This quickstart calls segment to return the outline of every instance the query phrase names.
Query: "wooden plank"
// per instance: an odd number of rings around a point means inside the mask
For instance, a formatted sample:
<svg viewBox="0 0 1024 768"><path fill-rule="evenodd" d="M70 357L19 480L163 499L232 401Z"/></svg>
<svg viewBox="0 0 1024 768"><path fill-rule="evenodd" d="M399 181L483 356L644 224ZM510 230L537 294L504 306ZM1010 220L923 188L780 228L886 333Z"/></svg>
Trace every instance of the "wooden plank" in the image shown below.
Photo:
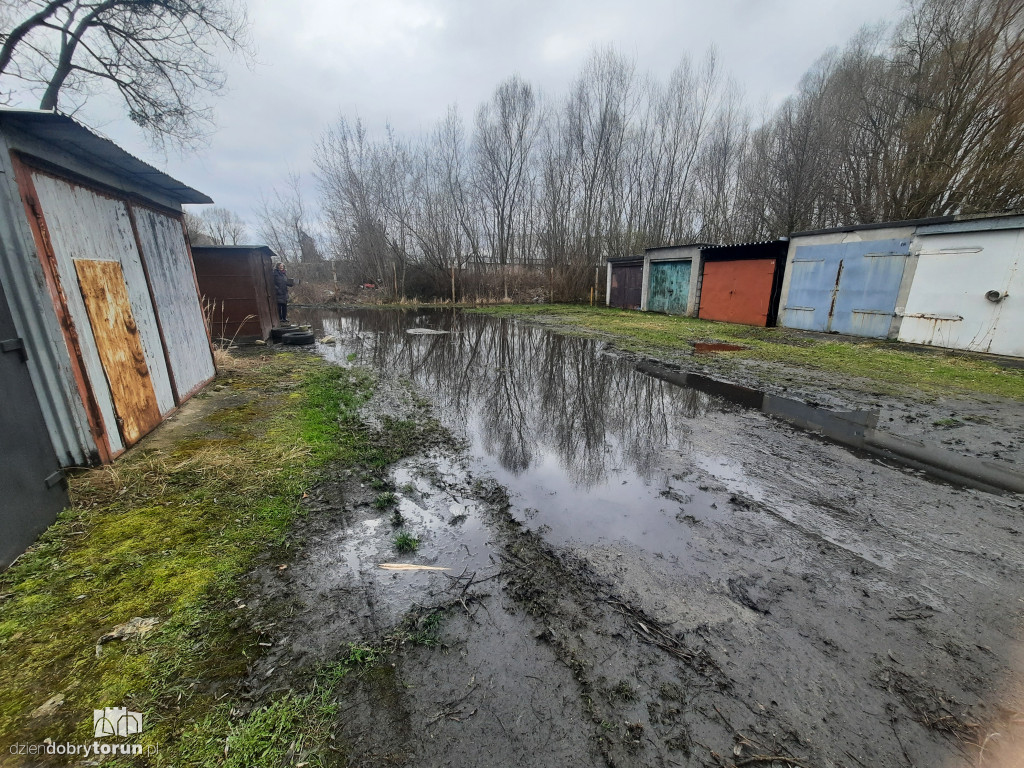
<svg viewBox="0 0 1024 768"><path fill-rule="evenodd" d="M73 259L116 261L120 263L126 283L132 311L161 413L165 415L175 408L175 400L155 312L126 202L78 184L34 170L33 179L48 226L63 281L69 287L78 282ZM89 325L81 313L81 302L74 301L73 290L67 290L73 318L80 324ZM83 347L90 346L83 334Z"/></svg>
<svg viewBox="0 0 1024 768"><path fill-rule="evenodd" d="M114 261L74 260L79 284L100 358L113 398L119 426L125 445L131 445L159 424L161 416L135 319L132 313L127 287L120 264Z"/></svg>

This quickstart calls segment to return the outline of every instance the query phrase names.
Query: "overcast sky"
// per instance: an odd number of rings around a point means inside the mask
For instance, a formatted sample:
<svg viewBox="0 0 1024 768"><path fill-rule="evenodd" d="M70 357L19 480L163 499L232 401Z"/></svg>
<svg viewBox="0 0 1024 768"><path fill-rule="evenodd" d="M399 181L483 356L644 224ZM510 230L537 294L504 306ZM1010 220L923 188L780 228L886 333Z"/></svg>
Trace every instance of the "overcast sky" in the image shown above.
<svg viewBox="0 0 1024 768"><path fill-rule="evenodd" d="M227 65L229 92L216 102L217 130L209 145L188 156L162 156L149 147L127 119L101 119L100 130L128 150L205 193L251 222L258 190L270 190L290 170L310 174L312 146L325 127L340 114L361 117L373 133L389 122L401 133L412 134L428 129L455 102L467 118L503 78L517 73L552 98L564 93L593 46L610 44L636 61L637 69L664 81L684 53L698 59L714 45L726 70L740 83L751 106L777 102L792 92L804 71L829 47L841 45L864 24L893 19L900 12L901 0L596 0L293 0L250 0L249 5L257 62L248 69L239 61Z"/></svg>

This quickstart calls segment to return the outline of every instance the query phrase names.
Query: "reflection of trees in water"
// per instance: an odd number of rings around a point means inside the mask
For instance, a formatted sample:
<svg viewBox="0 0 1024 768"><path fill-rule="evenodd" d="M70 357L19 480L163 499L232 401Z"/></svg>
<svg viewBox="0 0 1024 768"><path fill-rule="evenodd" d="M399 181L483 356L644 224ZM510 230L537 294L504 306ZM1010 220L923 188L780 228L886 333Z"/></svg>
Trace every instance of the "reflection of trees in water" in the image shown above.
<svg viewBox="0 0 1024 768"><path fill-rule="evenodd" d="M614 470L627 467L643 477L650 477L659 454L667 448L677 448L687 441L691 419L706 412L710 397L694 390L681 389L637 372L630 364L598 352L592 340L559 335L504 319L440 312L425 314L423 325L454 332L450 335L413 335L405 332L416 324L416 315L394 311L362 310L322 319L324 330L345 340L345 349L335 353L339 358L355 347L361 363L408 378L432 395L446 422L478 430L484 451L496 457L505 469L518 475L536 464L545 453L554 453L573 482L584 487L600 484Z"/></svg>

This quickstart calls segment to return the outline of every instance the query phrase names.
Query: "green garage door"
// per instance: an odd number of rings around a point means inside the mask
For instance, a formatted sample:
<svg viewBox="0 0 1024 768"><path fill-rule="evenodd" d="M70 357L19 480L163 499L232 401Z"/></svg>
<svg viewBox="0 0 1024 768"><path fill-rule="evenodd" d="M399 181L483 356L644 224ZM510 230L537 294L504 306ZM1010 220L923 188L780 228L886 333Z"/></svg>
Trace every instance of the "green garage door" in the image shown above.
<svg viewBox="0 0 1024 768"><path fill-rule="evenodd" d="M647 307L649 311L662 312L670 314L686 314L690 285L692 260L676 261L650 262L650 282Z"/></svg>

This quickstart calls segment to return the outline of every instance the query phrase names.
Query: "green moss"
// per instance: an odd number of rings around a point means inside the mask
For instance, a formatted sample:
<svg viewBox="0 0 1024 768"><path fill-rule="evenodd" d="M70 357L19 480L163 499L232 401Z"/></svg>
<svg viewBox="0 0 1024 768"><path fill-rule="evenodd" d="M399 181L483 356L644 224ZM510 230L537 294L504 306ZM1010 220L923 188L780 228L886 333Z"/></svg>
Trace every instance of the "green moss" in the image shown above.
<svg viewBox="0 0 1024 768"><path fill-rule="evenodd" d="M309 707L326 716L330 703L293 694L270 702L240 721L230 720L230 700L214 694L243 674L250 658L259 652L258 637L236 627L233 599L239 596L240 580L260 552L284 544L290 525L301 512L301 495L319 479L327 463L343 460L355 466L391 461L407 444L409 427L383 448L370 444L356 411L372 394L373 379L367 372L333 367L309 356L285 353L261 359L233 376L230 406L219 409L205 420L226 436L193 435L164 450L137 448L111 466L85 472L71 479L72 505L25 556L0 577L0 653L6 661L0 681L0 750L16 742L40 743L45 737L82 742L91 735L91 709L123 705L146 712L148 724L142 742L160 746L159 765L272 765L306 727L299 728ZM155 617L160 623L148 635L104 643L97 658L97 640L132 617ZM31 712L56 693L66 698L55 714L33 717Z"/></svg>
<svg viewBox="0 0 1024 768"><path fill-rule="evenodd" d="M650 355L677 353L697 341L720 341L745 346L743 350L718 354L725 356L814 369L837 375L840 379L860 378L870 383L873 390L888 394L922 394L926 396L954 393L992 395L1024 401L1024 370L1005 368L984 358L929 350L919 350L881 340L841 341L780 328L760 328L642 312L568 305L505 305L469 310L501 317L520 316L544 321L579 335L606 337L622 349Z"/></svg>

